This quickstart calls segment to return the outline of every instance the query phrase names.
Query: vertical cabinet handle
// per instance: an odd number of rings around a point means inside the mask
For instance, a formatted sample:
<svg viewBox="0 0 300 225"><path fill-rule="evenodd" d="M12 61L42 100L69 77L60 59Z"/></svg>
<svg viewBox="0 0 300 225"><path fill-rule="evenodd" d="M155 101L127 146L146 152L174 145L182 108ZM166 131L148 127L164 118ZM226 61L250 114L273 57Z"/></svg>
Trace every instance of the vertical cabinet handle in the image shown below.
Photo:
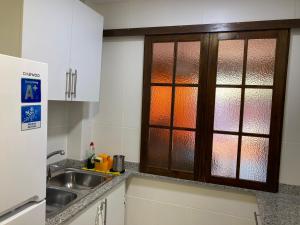
<svg viewBox="0 0 300 225"><path fill-rule="evenodd" d="M107 199L105 199L104 204L105 202L105 206L104 219L104 225L108 224L107 223Z"/></svg>
<svg viewBox="0 0 300 225"><path fill-rule="evenodd" d="M101 206L100 204L97 208L97 210L95 220L95 225L99 225L99 222L101 214Z"/></svg>
<svg viewBox="0 0 300 225"><path fill-rule="evenodd" d="M256 225L259 225L258 220L258 216L261 216L258 214L257 213L255 210L254 215Z"/></svg>
<svg viewBox="0 0 300 225"><path fill-rule="evenodd" d="M71 92L70 87L71 89L71 79L72 69L68 69L70 70L66 72L66 81L65 94L65 98L66 100L70 98Z"/></svg>
<svg viewBox="0 0 300 225"><path fill-rule="evenodd" d="M76 69L74 73L72 73L72 93L71 91L72 98L76 98L77 92L77 71Z"/></svg>
<svg viewBox="0 0 300 225"><path fill-rule="evenodd" d="M107 213L107 199L103 200L105 201L101 201L100 205L97 208L96 216L95 221L95 225L101 225L106 225ZM100 224L100 220L101 220L101 224Z"/></svg>

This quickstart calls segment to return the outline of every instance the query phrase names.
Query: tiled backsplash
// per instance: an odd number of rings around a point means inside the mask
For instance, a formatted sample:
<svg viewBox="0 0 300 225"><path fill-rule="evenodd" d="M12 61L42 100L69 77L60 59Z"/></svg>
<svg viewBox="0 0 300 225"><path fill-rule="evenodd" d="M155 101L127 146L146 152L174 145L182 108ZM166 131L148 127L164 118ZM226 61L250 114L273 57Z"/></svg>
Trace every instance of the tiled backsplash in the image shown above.
<svg viewBox="0 0 300 225"><path fill-rule="evenodd" d="M64 102L49 101L48 106L48 135L47 152L48 154L59 149L63 149L63 150L67 151L67 138L69 130L68 109L68 103ZM60 160L67 157L67 154L64 156L57 155L48 160L48 164Z"/></svg>

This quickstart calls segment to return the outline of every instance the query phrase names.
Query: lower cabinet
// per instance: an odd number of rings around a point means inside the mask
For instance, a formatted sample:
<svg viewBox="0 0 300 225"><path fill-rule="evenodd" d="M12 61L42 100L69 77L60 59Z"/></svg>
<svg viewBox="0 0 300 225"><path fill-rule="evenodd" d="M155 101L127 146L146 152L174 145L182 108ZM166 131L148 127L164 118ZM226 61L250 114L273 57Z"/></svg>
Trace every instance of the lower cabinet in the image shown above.
<svg viewBox="0 0 300 225"><path fill-rule="evenodd" d="M125 181L119 185L102 198L98 200L89 207L82 212L71 220L66 223L68 225L124 225L125 213Z"/></svg>
<svg viewBox="0 0 300 225"><path fill-rule="evenodd" d="M183 184L147 178L134 177L128 180L126 194L126 224L129 225L255 225L255 219L254 212L258 212L256 197L249 193L238 192L231 190L225 190L206 187L200 187L195 185ZM258 217L258 225L261 225Z"/></svg>

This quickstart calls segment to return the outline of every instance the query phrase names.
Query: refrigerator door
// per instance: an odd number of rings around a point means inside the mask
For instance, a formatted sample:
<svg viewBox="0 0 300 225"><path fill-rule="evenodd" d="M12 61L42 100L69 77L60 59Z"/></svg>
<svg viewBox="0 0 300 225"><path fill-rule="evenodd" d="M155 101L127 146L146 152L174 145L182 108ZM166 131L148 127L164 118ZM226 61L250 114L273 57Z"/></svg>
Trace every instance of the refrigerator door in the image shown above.
<svg viewBox="0 0 300 225"><path fill-rule="evenodd" d="M48 68L47 64L1 55L0 56L0 154L0 217L14 209L28 202L35 201L40 201L45 199L46 191L46 159L47 137L47 97L48 93L47 76ZM22 103L21 86L25 79L28 83L22 86L27 89L26 103ZM34 94L33 91L37 91L40 86L40 100L38 94ZM41 85L34 85L39 81Z"/></svg>
<svg viewBox="0 0 300 225"><path fill-rule="evenodd" d="M23 210L18 212L11 216L6 219L5 219L1 221L0 219L0 225L44 225L45 223L45 206L46 204L44 200L43 202L35 204Z"/></svg>

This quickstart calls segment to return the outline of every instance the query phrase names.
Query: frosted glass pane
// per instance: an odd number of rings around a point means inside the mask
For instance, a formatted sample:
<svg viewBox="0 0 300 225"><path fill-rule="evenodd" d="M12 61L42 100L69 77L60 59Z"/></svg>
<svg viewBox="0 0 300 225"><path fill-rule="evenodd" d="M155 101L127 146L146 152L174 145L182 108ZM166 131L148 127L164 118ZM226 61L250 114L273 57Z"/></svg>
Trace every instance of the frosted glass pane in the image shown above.
<svg viewBox="0 0 300 225"><path fill-rule="evenodd" d="M232 131L236 131L236 133L239 129L240 112L241 98L241 89L239 88L216 88L215 112L214 119L214 130Z"/></svg>
<svg viewBox="0 0 300 225"><path fill-rule="evenodd" d="M201 45L199 41L196 41L192 42L178 42L177 53L176 75L176 83L186 83L191 84L198 83L199 75L200 50Z"/></svg>
<svg viewBox="0 0 300 225"><path fill-rule="evenodd" d="M175 96L174 117L174 126L176 127L195 128L196 126L197 101L198 88L192 87L176 87L175 92Z"/></svg>
<svg viewBox="0 0 300 225"><path fill-rule="evenodd" d="M170 132L168 129L150 128L149 130L148 149L147 154L148 152L148 165L158 167L167 168L168 166L169 145L169 142Z"/></svg>
<svg viewBox="0 0 300 225"><path fill-rule="evenodd" d="M246 85L273 85L273 81L275 62L276 43L276 39L252 39L248 41L247 71L246 74Z"/></svg>
<svg viewBox="0 0 300 225"><path fill-rule="evenodd" d="M172 169L178 170L189 171L193 171L194 165L194 161L195 141L195 132L185 131L174 130L173 133L173 139L172 160Z"/></svg>
<svg viewBox="0 0 300 225"><path fill-rule="evenodd" d="M224 41L219 41L218 57L217 76L217 84L233 84L237 85L242 84L243 63L244 55L244 40L222 40Z"/></svg>
<svg viewBox="0 0 300 225"><path fill-rule="evenodd" d="M154 83L172 83L174 58L174 43L154 43L153 46L152 68L151 82Z"/></svg>
<svg viewBox="0 0 300 225"><path fill-rule="evenodd" d="M171 104L172 87L164 87L152 86L151 89L151 94L150 115L150 124L153 125L170 125Z"/></svg>
<svg viewBox="0 0 300 225"><path fill-rule="evenodd" d="M211 173L213 176L217 176L235 178L236 176L237 153L238 147L238 136L234 135L213 134L213 143L212 162Z"/></svg>
<svg viewBox="0 0 300 225"><path fill-rule="evenodd" d="M268 89L246 89L245 92L244 114L243 127L243 132L250 133L269 134L270 130L271 109L272 103L272 90Z"/></svg>
<svg viewBox="0 0 300 225"><path fill-rule="evenodd" d="M269 140L268 138L250 137L242 137L241 159L240 168L240 179L250 180L255 181L266 182L267 170L268 160Z"/></svg>

